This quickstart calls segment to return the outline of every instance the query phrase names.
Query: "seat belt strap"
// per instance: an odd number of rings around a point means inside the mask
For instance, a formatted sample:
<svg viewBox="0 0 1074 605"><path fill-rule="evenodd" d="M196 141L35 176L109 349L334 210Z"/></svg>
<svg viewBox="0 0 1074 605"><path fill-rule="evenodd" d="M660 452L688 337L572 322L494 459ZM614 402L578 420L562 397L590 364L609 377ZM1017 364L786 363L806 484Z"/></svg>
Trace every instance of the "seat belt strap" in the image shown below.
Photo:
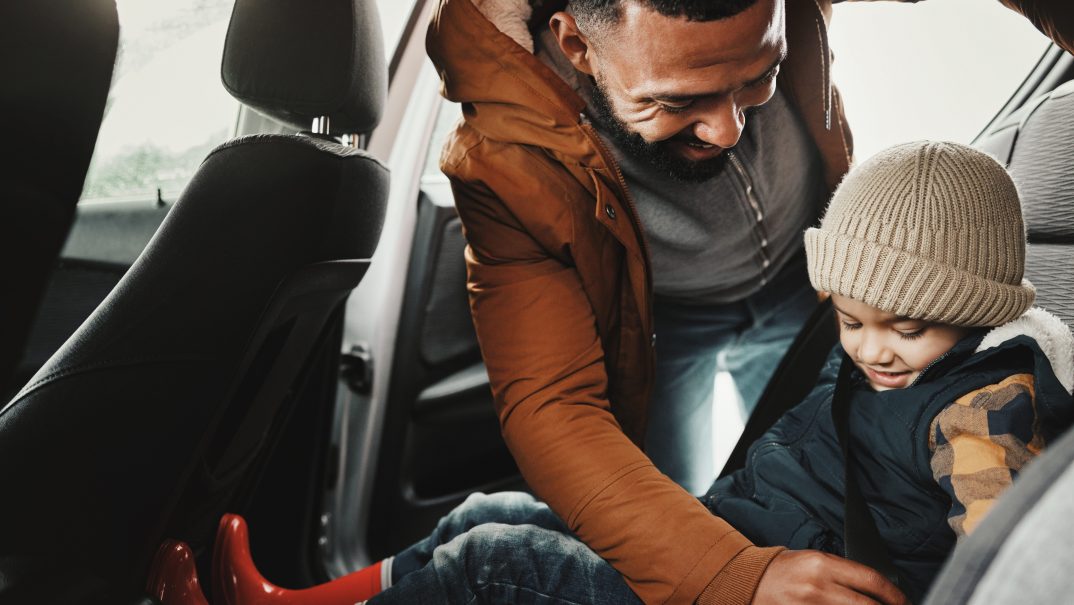
<svg viewBox="0 0 1074 605"><path fill-rule="evenodd" d="M851 379L855 364L844 354L832 399L832 414L837 436L840 443L843 456L845 488L844 535L845 557L850 560L864 564L878 571L894 584L899 585L898 571L893 564L885 544L881 538L874 519L859 488L853 468L853 453L850 447L849 422Z"/></svg>
<svg viewBox="0 0 1074 605"><path fill-rule="evenodd" d="M744 467L749 449L753 443L759 439L788 411L801 402L812 389L831 350L837 340L832 317L832 306L829 298L819 304L806 321L780 362L746 423L738 441L720 473L719 479Z"/></svg>

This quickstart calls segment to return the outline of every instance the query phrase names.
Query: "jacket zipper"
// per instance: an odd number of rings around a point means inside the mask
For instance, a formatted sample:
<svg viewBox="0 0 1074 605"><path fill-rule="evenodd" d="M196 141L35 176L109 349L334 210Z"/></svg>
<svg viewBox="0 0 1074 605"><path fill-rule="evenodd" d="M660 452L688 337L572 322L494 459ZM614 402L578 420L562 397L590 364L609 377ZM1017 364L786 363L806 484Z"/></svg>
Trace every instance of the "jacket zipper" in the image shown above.
<svg viewBox="0 0 1074 605"><path fill-rule="evenodd" d="M639 220L635 204L621 169L599 135L587 124L580 125L595 143L605 163L613 169L627 205L630 211L631 221L637 233L642 251L643 260L646 271L646 279L647 293L652 299L652 272L648 246L645 235ZM652 304L650 302L650 325L651 321Z"/></svg>
<svg viewBox="0 0 1074 605"><path fill-rule="evenodd" d="M637 234L642 252L643 262L646 278L647 315L650 347L655 349L656 341L656 335L655 331L653 281L650 254L645 234L640 223L634 201L620 167L600 137L590 125L582 123L581 126L595 144L605 163L613 169L627 205L632 223ZM655 365L650 363L650 378L655 377Z"/></svg>
<svg viewBox="0 0 1074 605"><path fill-rule="evenodd" d="M928 364L925 368L921 370L917 377L907 388L913 387L919 383L933 367L951 355L951 351L949 350Z"/></svg>
<svg viewBox="0 0 1074 605"><path fill-rule="evenodd" d="M767 231L764 222L764 213L759 201L754 193L752 181L734 150L729 149L726 153L730 162L738 176L755 219L754 230L760 238L760 254L762 261L761 282L762 286L767 285L769 278L768 274L771 263L767 250L768 242Z"/></svg>

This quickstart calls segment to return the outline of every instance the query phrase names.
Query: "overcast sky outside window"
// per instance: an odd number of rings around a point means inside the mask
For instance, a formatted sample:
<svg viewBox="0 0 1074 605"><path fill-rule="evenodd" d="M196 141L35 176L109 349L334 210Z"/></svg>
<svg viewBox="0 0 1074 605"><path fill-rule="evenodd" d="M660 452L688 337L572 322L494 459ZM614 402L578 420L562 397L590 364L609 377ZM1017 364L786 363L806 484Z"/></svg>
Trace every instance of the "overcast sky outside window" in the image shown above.
<svg viewBox="0 0 1074 605"><path fill-rule="evenodd" d="M861 160L894 143L927 138L969 143L998 111L1044 53L1048 40L1027 21L995 0L928 0L914 4L887 2L855 2L836 4L830 30L830 43L835 55L832 74L844 97L847 116L854 133L857 160Z"/></svg>

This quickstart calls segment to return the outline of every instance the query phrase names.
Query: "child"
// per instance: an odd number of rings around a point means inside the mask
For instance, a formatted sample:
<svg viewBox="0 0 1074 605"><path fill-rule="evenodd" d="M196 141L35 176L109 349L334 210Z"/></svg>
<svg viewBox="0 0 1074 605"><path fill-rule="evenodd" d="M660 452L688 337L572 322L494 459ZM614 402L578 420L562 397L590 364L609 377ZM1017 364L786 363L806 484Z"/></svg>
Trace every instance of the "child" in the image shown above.
<svg viewBox="0 0 1074 605"><path fill-rule="evenodd" d="M850 172L835 194L820 228L808 230L805 237L810 277L815 288L830 293L839 322L840 341L814 390L752 446L744 468L716 482L701 501L757 544L843 554L844 462L831 411L836 372L844 356L854 367L847 389L853 473L908 597L919 602L958 538L970 533L1024 465L1071 424L1074 413L1074 338L1061 321L1039 309L1030 309L1035 290L1023 276L1024 231L1016 189L1004 169L987 155L953 143L917 142L889 148ZM220 594L231 605L282 603L397 603L531 600L535 595L574 602L626 603L638 601L617 571L578 541L551 511L525 494L474 495L442 520L432 535L394 557L330 583L300 591L278 589L261 579L249 558L245 526L238 517L225 517L218 539L213 575Z"/></svg>
<svg viewBox="0 0 1074 605"><path fill-rule="evenodd" d="M813 392L750 447L745 468L714 484L702 501L757 544L843 553L843 456L832 419L832 396L838 364L844 353L855 366L850 392L849 432L856 479L909 599L919 602L957 540L971 532L1025 464L1071 424L1074 407L1071 400L1073 346L1070 331L1055 317L1031 306L1035 293L1024 278L1024 232L1016 190L1007 173L990 157L959 144L907 143L884 151L851 172L837 190L819 229L809 229L805 236L810 278L815 288L831 293L841 340Z"/></svg>

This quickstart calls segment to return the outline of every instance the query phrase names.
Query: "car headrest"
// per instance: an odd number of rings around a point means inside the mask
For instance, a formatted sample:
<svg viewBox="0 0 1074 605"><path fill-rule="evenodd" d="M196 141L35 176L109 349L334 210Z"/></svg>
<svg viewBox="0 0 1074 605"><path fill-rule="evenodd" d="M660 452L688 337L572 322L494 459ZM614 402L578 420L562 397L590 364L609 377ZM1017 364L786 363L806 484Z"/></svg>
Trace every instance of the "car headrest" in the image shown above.
<svg viewBox="0 0 1074 605"><path fill-rule="evenodd" d="M1074 144L1074 81L1053 90L1027 117L1020 131L1012 154L1009 168L1019 188L1023 203L1023 211L1030 241L1074 243Z"/></svg>
<svg viewBox="0 0 1074 605"><path fill-rule="evenodd" d="M977 143L979 147L996 156L1000 162L1006 163L1019 189L1029 242L1038 243L1074 243L1074 147L1071 143L1074 137L1074 82L1068 82L1049 93L1028 103L994 128Z"/></svg>
<svg viewBox="0 0 1074 605"><path fill-rule="evenodd" d="M329 117L328 135L369 133L381 119L387 91L387 67L375 0L236 0L225 42L221 74L224 88L241 103L299 130L309 130L314 118Z"/></svg>

